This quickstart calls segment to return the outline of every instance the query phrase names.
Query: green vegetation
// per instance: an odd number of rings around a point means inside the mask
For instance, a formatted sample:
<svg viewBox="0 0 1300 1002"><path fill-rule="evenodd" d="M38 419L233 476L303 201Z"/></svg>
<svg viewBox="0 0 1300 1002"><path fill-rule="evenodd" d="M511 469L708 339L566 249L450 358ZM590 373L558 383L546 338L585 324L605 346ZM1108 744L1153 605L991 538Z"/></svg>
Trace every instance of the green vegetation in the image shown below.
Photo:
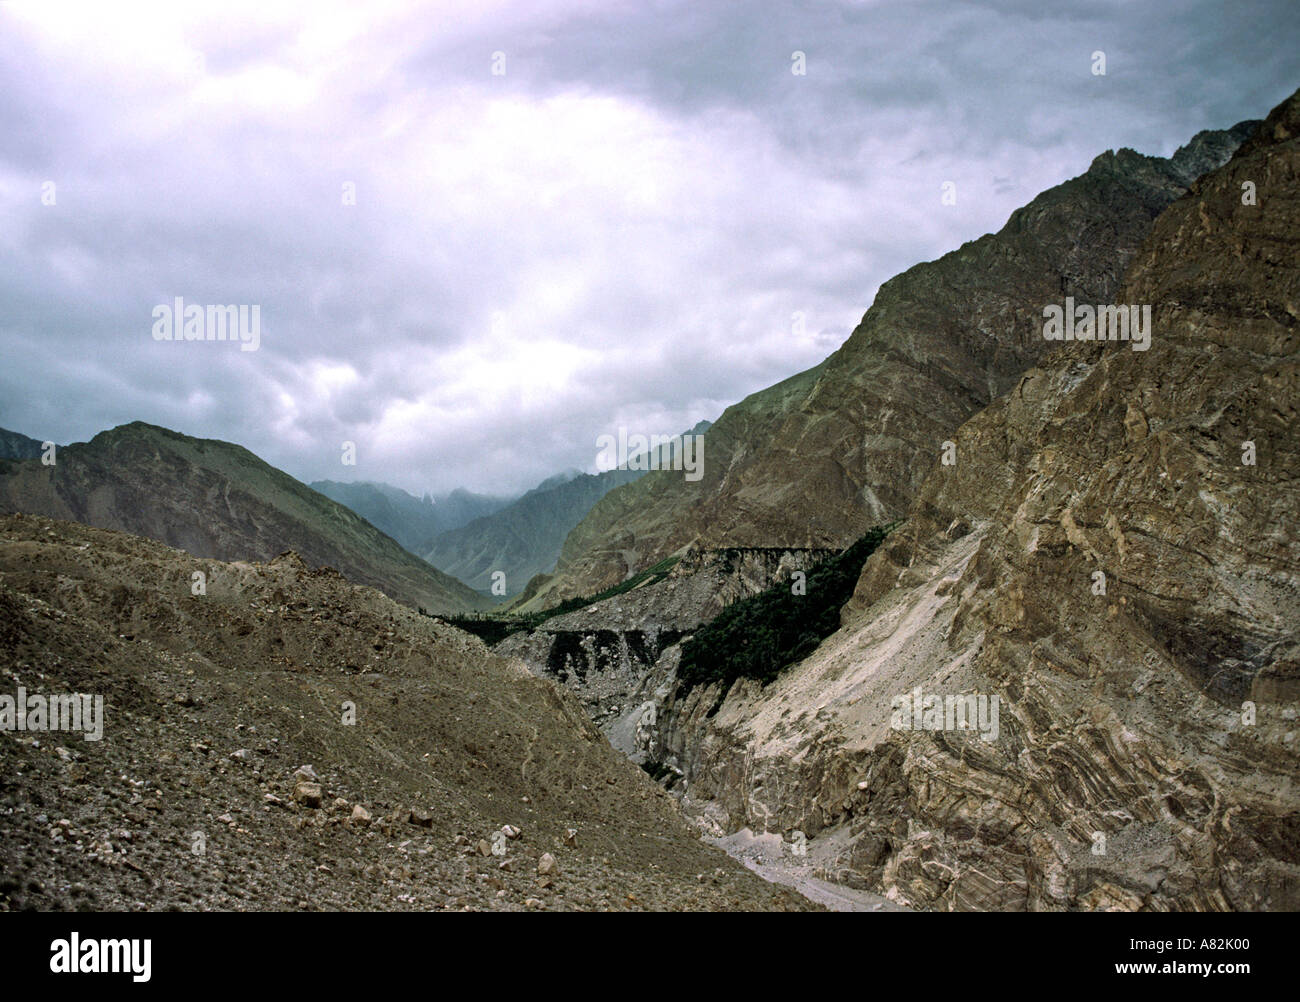
<svg viewBox="0 0 1300 1002"><path fill-rule="evenodd" d="M492 647L514 633L524 631L532 632L547 620L594 604L641 587L657 583L665 578L680 558L669 557L614 586L591 596L580 596L569 599L543 611L525 614L479 614L439 617L450 624L480 637ZM422 608L421 613L427 614Z"/></svg>
<svg viewBox="0 0 1300 1002"><path fill-rule="evenodd" d="M723 687L714 711L725 693L738 678L753 678L765 685L774 680L782 670L808 656L827 637L840 627L840 610L852 594L865 562L894 525L876 527L840 553L822 562L807 573L805 594L794 594L790 584L777 585L755 596L735 602L683 643L678 677L681 695L697 686L721 682Z"/></svg>

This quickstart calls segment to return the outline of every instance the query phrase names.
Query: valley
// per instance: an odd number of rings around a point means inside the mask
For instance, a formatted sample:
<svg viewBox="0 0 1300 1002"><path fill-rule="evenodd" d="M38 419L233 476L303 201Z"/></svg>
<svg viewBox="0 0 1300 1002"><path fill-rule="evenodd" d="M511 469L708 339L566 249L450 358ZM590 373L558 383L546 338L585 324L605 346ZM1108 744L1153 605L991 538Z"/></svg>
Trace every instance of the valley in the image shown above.
<svg viewBox="0 0 1300 1002"><path fill-rule="evenodd" d="M1027 309L1010 329L1019 330L1024 370L1000 366L1004 388L950 429L938 428L912 438L907 489L871 487L880 458L847 433L816 447L806 424L813 410L841 422L844 413L816 402L832 393L832 372L850 371L850 347L873 353L884 292L858 332L815 376L796 419L788 386L763 393L726 413L709 434L724 437L742 419L751 430L802 426L799 458L768 466L769 490L738 489L778 439L750 437L742 459L716 467L688 505L682 481L653 474L602 499L567 542L554 580L530 590L519 611L667 556L681 557L667 579L584 607L500 642L541 677L555 677L581 699L614 745L679 798L684 813L714 839L743 830L822 847L814 877L881 895L897 906L938 910L1290 910L1300 906L1300 858L1295 855L1299 550L1288 528L1297 502L1295 305L1300 261L1291 214L1296 210L1300 97L1230 138L1200 135L1173 162L1213 151L1200 180L1122 151L1093 164L1171 184L1133 201L1132 238L1068 280L1105 293L1089 298L1156 304L1144 346L1069 341L1061 351L1033 341L1043 326ZM795 554L836 551L771 547L826 514L843 526L862 525L876 509L902 519L863 559L832 632L792 660L774 640L745 653L751 633L727 637L727 657L768 658L770 671L690 681L681 659L723 609L790 599ZM1075 181L1025 211L1038 227L1076 240L1072 199L1096 197ZM1269 226L1237 197L1248 177L1272 177L1275 202ZM841 471L864 463L830 505L817 462L832 456ZM972 713L966 727L925 716L925 693ZM758 575L718 557L736 551L784 554ZM1044 305L1060 287L1051 258L1039 259ZM915 726L899 726L898 701L921 693ZM639 639L648 627L671 639L656 659ZM1267 470L1243 463L1244 441L1271 457ZM774 499L803 498L780 509L808 520L783 530ZM954 463L939 463L941 442L952 439ZM743 550L764 523L766 548ZM899 397L891 397L887 421L898 421Z"/></svg>
<svg viewBox="0 0 1300 1002"><path fill-rule="evenodd" d="M742 399L691 430L692 448L605 434L623 469L559 474L517 497L456 490L418 496L380 482L300 481L240 446L135 421L61 447L47 465L36 437L0 435L0 673L15 692L96 693L104 702L101 738L10 732L0 742L0 905L6 910L705 910L1230 912L1300 909L1300 542L1295 533L1300 504L1300 91L1259 120L1198 133L1168 158L1114 150L1013 212L1002 228L887 280L849 337L824 361Z"/></svg>

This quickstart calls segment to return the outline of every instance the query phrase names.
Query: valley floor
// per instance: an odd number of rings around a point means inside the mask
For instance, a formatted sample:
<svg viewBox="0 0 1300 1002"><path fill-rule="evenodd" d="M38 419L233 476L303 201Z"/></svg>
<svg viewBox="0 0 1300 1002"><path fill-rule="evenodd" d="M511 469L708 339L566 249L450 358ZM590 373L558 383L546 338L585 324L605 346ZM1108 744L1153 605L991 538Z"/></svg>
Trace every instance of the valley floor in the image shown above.
<svg viewBox="0 0 1300 1002"><path fill-rule="evenodd" d="M821 879L816 849L801 859L794 857L789 848L775 832L756 836L748 827L724 837L708 837L705 841L717 846L767 881L792 888L813 903L836 912L892 912L909 910L874 892L856 889Z"/></svg>

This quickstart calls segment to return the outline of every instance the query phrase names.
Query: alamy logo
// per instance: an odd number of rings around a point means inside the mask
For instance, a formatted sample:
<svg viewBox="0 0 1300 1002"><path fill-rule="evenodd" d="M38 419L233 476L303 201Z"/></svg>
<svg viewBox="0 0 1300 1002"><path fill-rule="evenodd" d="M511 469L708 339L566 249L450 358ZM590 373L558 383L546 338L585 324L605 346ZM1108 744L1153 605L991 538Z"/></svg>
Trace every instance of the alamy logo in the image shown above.
<svg viewBox="0 0 1300 1002"><path fill-rule="evenodd" d="M1146 351L1150 347L1152 331L1151 305L1082 305L1076 306L1073 297L1067 297L1064 307L1053 304L1044 307L1043 316L1047 319L1043 327L1044 339L1051 341L1129 341L1133 351Z"/></svg>
<svg viewBox="0 0 1300 1002"><path fill-rule="evenodd" d="M54 973L131 973L133 982L142 983L151 979L151 940L125 939L109 940L83 939L74 931L68 939L55 939L51 944L50 970Z"/></svg>
<svg viewBox="0 0 1300 1002"><path fill-rule="evenodd" d="M899 730L977 730L984 741L998 740L1000 697L996 695L974 694L946 695L924 694L919 686L911 692L894 697L891 703L891 728Z"/></svg>
<svg viewBox="0 0 1300 1002"><path fill-rule="evenodd" d="M211 305L185 304L182 297L176 297L173 304L158 304L152 311L153 323L152 334L154 341L240 341L240 351L255 351L259 349L261 333L260 305Z"/></svg>
<svg viewBox="0 0 1300 1002"><path fill-rule="evenodd" d="M685 480L695 482L703 477L704 435L689 435L669 436L633 434L629 436L626 427L619 427L618 436L607 434L597 436L596 443L598 450L597 465L600 470L620 469L637 471L670 470L685 471Z"/></svg>
<svg viewBox="0 0 1300 1002"><path fill-rule="evenodd" d="M99 741L103 734L103 697L86 694L59 694L47 696L27 693L26 688L19 685L16 698L7 694L0 694L0 731L81 731L86 741Z"/></svg>

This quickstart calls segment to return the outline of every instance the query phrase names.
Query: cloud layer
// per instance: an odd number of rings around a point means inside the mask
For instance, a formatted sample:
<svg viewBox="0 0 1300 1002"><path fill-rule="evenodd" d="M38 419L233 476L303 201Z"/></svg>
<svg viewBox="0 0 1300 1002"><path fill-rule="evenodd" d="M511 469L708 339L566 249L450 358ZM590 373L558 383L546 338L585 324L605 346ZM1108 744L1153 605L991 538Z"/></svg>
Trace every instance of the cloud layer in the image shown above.
<svg viewBox="0 0 1300 1002"><path fill-rule="evenodd" d="M885 279L994 228L1039 191L1083 171L1098 152L1123 145L1166 156L1195 132L1262 115L1300 82L1300 40L1291 3L1082 3L1066 16L1039 2L867 4L571 3L318 3L294 12L259 3L116 5L3 4L0 17L0 426L66 443L133 419L241 443L301 479L379 479L419 492L463 486L493 492L522 490L561 468L595 468L597 435L625 426L649 435L681 431L750 393L820 361L846 337ZM181 296L194 303L261 305L263 335L256 353L221 343L156 343L150 334L153 307ZM357 467L340 466L343 442L356 443ZM945 181L956 184L957 205L940 202ZM1106 53L1106 76L1093 75L1093 52Z"/></svg>

